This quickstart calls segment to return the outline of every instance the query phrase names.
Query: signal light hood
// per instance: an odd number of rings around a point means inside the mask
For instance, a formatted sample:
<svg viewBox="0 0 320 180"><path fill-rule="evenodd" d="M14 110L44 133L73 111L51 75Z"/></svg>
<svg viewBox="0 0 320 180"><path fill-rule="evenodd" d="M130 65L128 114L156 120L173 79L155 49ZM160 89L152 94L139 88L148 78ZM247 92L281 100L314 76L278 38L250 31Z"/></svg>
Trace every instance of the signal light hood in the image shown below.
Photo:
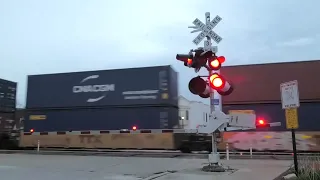
<svg viewBox="0 0 320 180"><path fill-rule="evenodd" d="M198 95L200 91L201 92L204 92L207 86L206 82L200 77L196 77L192 79L191 79L189 83L189 90L194 94Z"/></svg>
<svg viewBox="0 0 320 180"><path fill-rule="evenodd" d="M190 92L196 95L198 95L203 98L207 98L210 97L210 87L208 86L206 81L200 77L198 77L200 76L196 77L190 80L189 84L189 88Z"/></svg>
<svg viewBox="0 0 320 180"><path fill-rule="evenodd" d="M208 94L200 94L198 95L202 98L209 98L210 97L210 93L206 93Z"/></svg>
<svg viewBox="0 0 320 180"><path fill-rule="evenodd" d="M230 87L227 91L223 91L217 90L218 93L223 96L227 96L231 94L234 90L234 88L233 83L232 85L229 81Z"/></svg>

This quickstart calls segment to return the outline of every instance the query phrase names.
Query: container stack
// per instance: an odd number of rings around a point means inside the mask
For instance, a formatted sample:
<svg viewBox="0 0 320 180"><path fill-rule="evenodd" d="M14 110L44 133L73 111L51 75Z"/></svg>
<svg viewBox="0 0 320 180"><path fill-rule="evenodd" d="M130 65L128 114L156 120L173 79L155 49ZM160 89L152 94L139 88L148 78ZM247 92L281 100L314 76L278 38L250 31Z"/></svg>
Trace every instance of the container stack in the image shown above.
<svg viewBox="0 0 320 180"><path fill-rule="evenodd" d="M178 74L169 66L159 66L155 67L150 67L123 69L93 71L38 75L28 75L27 100L26 106L27 112L25 123L25 131L32 129L37 132L66 131L101 130L111 130L130 129L134 126L140 129L170 129L178 126L178 89L177 78Z"/></svg>
<svg viewBox="0 0 320 180"><path fill-rule="evenodd" d="M7 132L11 131L14 127L15 123L15 118L16 100L16 95L17 83L15 82L10 81L2 79L0 79L0 132Z"/></svg>
<svg viewBox="0 0 320 180"><path fill-rule="evenodd" d="M231 81L236 88L234 92L231 95L223 97L223 108L226 114L231 110L253 110L259 119L261 118L268 122L281 122L282 126L273 127L264 129L258 129L254 131L290 131L286 127L286 123L285 112L282 108L281 101L280 84L288 81L297 80L299 92L300 106L298 110L299 122L299 126L298 131L319 131L320 127L318 121L320 117L319 111L320 107L320 84L318 80L320 76L320 60L316 60L312 61L304 61L276 63L232 66L226 66L221 69L221 73L225 75L225 77Z"/></svg>

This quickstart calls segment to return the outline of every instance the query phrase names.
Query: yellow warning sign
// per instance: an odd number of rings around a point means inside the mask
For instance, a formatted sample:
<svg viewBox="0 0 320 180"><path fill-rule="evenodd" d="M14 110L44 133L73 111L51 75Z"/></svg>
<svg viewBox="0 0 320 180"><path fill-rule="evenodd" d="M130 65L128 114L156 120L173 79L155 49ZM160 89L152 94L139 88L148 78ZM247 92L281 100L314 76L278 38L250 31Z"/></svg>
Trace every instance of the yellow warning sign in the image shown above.
<svg viewBox="0 0 320 180"><path fill-rule="evenodd" d="M255 111L253 110L229 110L229 114L236 113L249 114L255 114Z"/></svg>
<svg viewBox="0 0 320 180"><path fill-rule="evenodd" d="M285 109L286 125L287 129L297 129L299 127L298 122L298 117L297 108L291 108L289 109Z"/></svg>

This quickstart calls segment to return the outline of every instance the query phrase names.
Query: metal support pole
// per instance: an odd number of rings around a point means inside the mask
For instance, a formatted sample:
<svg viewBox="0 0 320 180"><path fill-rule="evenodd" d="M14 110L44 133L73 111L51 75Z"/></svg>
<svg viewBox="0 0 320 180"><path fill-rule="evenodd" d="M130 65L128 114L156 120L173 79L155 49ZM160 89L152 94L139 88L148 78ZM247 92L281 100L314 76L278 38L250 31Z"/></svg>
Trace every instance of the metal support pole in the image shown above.
<svg viewBox="0 0 320 180"><path fill-rule="evenodd" d="M209 172L224 172L225 170L226 169L219 164L220 158L220 156L217 149L217 138L215 132L213 132L212 135L212 150L211 154L208 155L209 165L204 167L203 166L203 170ZM215 108L214 101L215 97L214 96L215 94L213 89L211 89L210 96L210 106L211 114L210 112L211 117L213 116L211 115L215 112ZM205 13L206 25L209 25L210 21L210 13L208 12ZM210 44L211 46L211 38L207 36L206 38L207 40ZM209 77L212 75L213 71L211 70L209 70ZM221 105L220 105L217 107L221 109ZM212 117L210 120L214 120ZM212 50L212 45L211 48Z"/></svg>
<svg viewBox="0 0 320 180"><path fill-rule="evenodd" d="M222 111L223 110L222 107L222 97L216 90L215 93L216 97L214 97L218 100L218 104L216 109ZM219 70L215 72L219 73L217 74L220 74L220 70Z"/></svg>
<svg viewBox="0 0 320 180"><path fill-rule="evenodd" d="M40 140L38 140L37 143L37 151L39 154L40 148Z"/></svg>
<svg viewBox="0 0 320 180"><path fill-rule="evenodd" d="M218 165L220 155L219 157L219 155L217 151L217 146L216 141L217 143L216 136L215 132L213 132L212 135L212 153L211 153L214 158L216 162L212 163L213 164ZM214 98L215 100L214 94L215 94L213 89L210 94L210 106L211 114L215 111ZM210 22L210 12L206 12L205 14L206 24L208 25ZM209 41L211 45L211 39L211 38L207 36L207 41ZM209 78L213 72L211 69L209 72Z"/></svg>
<svg viewBox="0 0 320 180"><path fill-rule="evenodd" d="M230 144L226 143L226 159L229 160L229 145Z"/></svg>
<svg viewBox="0 0 320 180"><path fill-rule="evenodd" d="M298 164L297 155L296 142L295 133L295 129L291 129L292 137L293 152L294 160L294 166L296 175L298 176L299 171L298 170Z"/></svg>

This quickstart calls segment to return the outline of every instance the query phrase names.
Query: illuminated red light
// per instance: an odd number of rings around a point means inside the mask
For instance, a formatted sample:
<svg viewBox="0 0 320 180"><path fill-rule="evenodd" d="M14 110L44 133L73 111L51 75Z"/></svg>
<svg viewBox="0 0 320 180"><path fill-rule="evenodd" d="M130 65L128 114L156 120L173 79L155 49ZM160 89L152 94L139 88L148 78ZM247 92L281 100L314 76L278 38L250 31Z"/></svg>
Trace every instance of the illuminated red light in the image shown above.
<svg viewBox="0 0 320 180"><path fill-rule="evenodd" d="M211 67L216 68L220 66L220 64L219 60L216 59L212 61L211 60L210 65Z"/></svg>
<svg viewBox="0 0 320 180"><path fill-rule="evenodd" d="M220 76L217 74L212 74L210 77L210 82L213 82L214 79Z"/></svg>
<svg viewBox="0 0 320 180"><path fill-rule="evenodd" d="M267 128L271 127L270 123L264 119L262 118L258 118L256 122L256 127L259 128Z"/></svg>
<svg viewBox="0 0 320 180"><path fill-rule="evenodd" d="M188 59L187 62L188 65L192 65L192 59Z"/></svg>
<svg viewBox="0 0 320 180"><path fill-rule="evenodd" d="M217 74L212 74L209 79L213 88L219 88L217 89L223 88L223 87L225 84L224 80Z"/></svg>
<svg viewBox="0 0 320 180"><path fill-rule="evenodd" d="M219 78L215 78L213 81L213 85L217 88L220 88L223 84L223 83L222 79L218 77Z"/></svg>
<svg viewBox="0 0 320 180"><path fill-rule="evenodd" d="M34 131L34 129L30 129L30 132L33 133Z"/></svg>
<svg viewBox="0 0 320 180"><path fill-rule="evenodd" d="M137 127L135 126L132 127L133 130L137 130Z"/></svg>
<svg viewBox="0 0 320 180"><path fill-rule="evenodd" d="M260 119L259 121L258 119L258 123L261 125L265 124L264 120Z"/></svg>

